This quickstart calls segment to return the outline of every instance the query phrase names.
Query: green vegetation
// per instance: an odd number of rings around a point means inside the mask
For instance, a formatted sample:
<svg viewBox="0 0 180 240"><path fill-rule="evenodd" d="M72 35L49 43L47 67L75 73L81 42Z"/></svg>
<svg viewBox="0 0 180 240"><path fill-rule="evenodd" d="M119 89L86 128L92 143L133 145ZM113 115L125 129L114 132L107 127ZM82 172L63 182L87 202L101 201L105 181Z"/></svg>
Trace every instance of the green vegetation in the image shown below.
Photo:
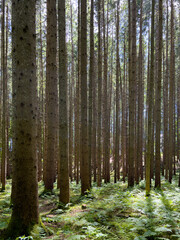
<svg viewBox="0 0 180 240"><path fill-rule="evenodd" d="M42 183L39 184L39 190L40 214L42 222L39 226L35 226L30 237L20 237L16 239L20 239L65 239L69 240L90 239L108 239L112 240L121 239L133 239L137 240L154 239L164 240L167 239L180 239L180 190L177 186L177 178L171 184L162 179L162 190L152 190L150 197L145 197L145 182L141 180L140 184L132 188L128 188L126 183L119 182L115 184L105 184L98 188L94 185L91 192L89 192L84 196L80 198L80 185L76 185L73 181L71 185L71 201L68 205L59 204L58 195L58 190L55 190L52 194L43 192L44 187ZM7 191L0 193L1 200L0 201L0 229L6 228L10 219L11 212L10 201L10 181L7 185Z"/></svg>

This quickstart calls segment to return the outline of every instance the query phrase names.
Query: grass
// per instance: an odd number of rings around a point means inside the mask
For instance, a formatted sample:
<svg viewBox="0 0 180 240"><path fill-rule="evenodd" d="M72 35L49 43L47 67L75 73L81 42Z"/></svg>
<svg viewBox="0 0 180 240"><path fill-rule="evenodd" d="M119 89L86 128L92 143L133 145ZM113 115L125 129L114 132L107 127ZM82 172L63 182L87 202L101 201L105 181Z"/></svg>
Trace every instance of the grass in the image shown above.
<svg viewBox="0 0 180 240"><path fill-rule="evenodd" d="M43 193L44 186L39 182L39 202L40 214L42 222L41 226L35 226L30 239L42 239L73 240L90 239L99 240L103 239L114 240L119 239L126 240L131 239L140 240L151 239L164 240L169 239L176 240L180 239L180 190L177 186L177 181L175 178L171 185L162 178L162 189L158 190L152 189L150 197L145 197L145 182L141 181L139 185L132 188L127 188L127 184L120 182L113 184L104 184L98 189L94 183L90 193L83 197L80 197L80 185L76 185L75 182L71 183L71 200L70 204L63 206L59 205L58 196L58 190L56 190L56 184L53 194ZM10 218L11 211L10 204L10 194L11 186L9 181L5 192L0 193L0 229L6 228ZM22 237L18 239L29 239Z"/></svg>

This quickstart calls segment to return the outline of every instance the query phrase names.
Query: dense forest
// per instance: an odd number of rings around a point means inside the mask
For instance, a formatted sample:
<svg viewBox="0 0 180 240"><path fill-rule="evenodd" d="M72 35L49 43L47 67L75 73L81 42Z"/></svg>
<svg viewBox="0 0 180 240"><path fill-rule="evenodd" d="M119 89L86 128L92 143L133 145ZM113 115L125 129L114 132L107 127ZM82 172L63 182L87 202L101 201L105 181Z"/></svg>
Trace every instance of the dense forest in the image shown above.
<svg viewBox="0 0 180 240"><path fill-rule="evenodd" d="M33 0L0 0L0 164L0 240L41 239L67 239L72 240L88 239L159 240L180 240L180 0Z"/></svg>

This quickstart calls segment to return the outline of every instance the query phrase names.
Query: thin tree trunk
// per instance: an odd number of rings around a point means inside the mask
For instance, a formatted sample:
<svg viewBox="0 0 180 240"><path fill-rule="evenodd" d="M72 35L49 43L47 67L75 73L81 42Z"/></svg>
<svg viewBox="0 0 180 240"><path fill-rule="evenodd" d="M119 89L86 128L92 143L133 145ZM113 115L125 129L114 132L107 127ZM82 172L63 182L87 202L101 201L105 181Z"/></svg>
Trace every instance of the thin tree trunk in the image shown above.
<svg viewBox="0 0 180 240"><path fill-rule="evenodd" d="M166 26L166 69L164 81L164 102L164 117L163 115L164 123L164 150L163 159L165 167L165 178L168 179L169 165L169 158L168 154L169 144L169 130L168 126L169 120L168 121L169 108L168 103L169 95L168 91L169 79L169 63L168 59L169 45L169 40L168 42L169 34L169 22L168 17L169 19L168 8L168 0L166 2L167 9Z"/></svg>
<svg viewBox="0 0 180 240"><path fill-rule="evenodd" d="M126 171L126 69L126 46L125 33L124 35L124 81L122 95L122 128L121 132L122 136L121 139L122 139L121 143L122 147L122 164L123 176L123 180L125 183Z"/></svg>
<svg viewBox="0 0 180 240"><path fill-rule="evenodd" d="M6 66L6 148L7 164L7 178L10 178L11 173L10 164L9 147L9 99L8 82L9 78L8 71L8 58L9 42L9 25L8 23L9 19L8 15L9 13L9 9L7 4L6 9L6 64L5 62Z"/></svg>
<svg viewBox="0 0 180 240"><path fill-rule="evenodd" d="M134 167L135 159L134 161L135 153L134 155L135 149L135 108L136 102L135 98L136 84L136 0L133 0L132 5L132 21L130 21L129 24L132 22L132 64L130 59L130 70L131 72L129 78L129 161L128 180L128 185L129 187L134 185ZM130 39L131 37L131 30L130 32ZM131 44L131 41L128 43ZM131 50L130 53L131 55Z"/></svg>
<svg viewBox="0 0 180 240"><path fill-rule="evenodd" d="M158 73L157 78L156 97L156 140L155 153L156 151L155 158L155 186L156 188L160 188L161 184L160 179L160 164L161 160L160 147L160 141L161 123L161 87L162 69L162 13L162 4L163 0L159 0L159 17L158 36Z"/></svg>
<svg viewBox="0 0 180 240"><path fill-rule="evenodd" d="M174 87L175 75L175 71L174 52L174 7L173 0L171 0L171 43L170 62L170 77L169 96L169 181L171 184L172 180L172 174L173 156L173 152L174 134L173 126L174 112Z"/></svg>
<svg viewBox="0 0 180 240"><path fill-rule="evenodd" d="M57 116L57 74L56 58L57 50L57 28L56 5L56 1L48 0L47 3L47 43L46 66L46 94L47 100L46 98L47 132L47 151L46 170L44 182L45 184L45 189L52 191L53 187L55 172L56 171L55 156L56 136L57 128L56 130Z"/></svg>
<svg viewBox="0 0 180 240"><path fill-rule="evenodd" d="M90 62L89 79L89 124L88 128L89 144L89 166L90 186L91 184L91 172L92 156L93 152L92 151L92 147L94 139L92 138L93 128L93 90L94 72L94 0L91 0L91 8L90 25Z"/></svg>
<svg viewBox="0 0 180 240"><path fill-rule="evenodd" d="M93 106L92 105L93 109L93 116L92 137L93 138L92 145L92 155L93 171L93 179L95 183L97 179L97 170L96 172L97 166L97 146L96 148L97 143L97 139L96 135L97 129L97 110L96 106L97 100L97 93L96 95L97 87L97 79L95 69L94 70L94 76L92 85L93 89L93 104L92 102ZM93 60L95 60L94 62L97 60L95 59ZM95 63L94 66L96 66Z"/></svg>
<svg viewBox="0 0 180 240"><path fill-rule="evenodd" d="M180 46L179 44L178 51L179 60L178 67L178 73L177 90L177 156L178 164L180 164L180 135L179 137L180 131ZM179 27L178 38L178 42L180 42L180 8L179 10ZM180 165L179 168L179 182L178 186L180 187Z"/></svg>
<svg viewBox="0 0 180 240"><path fill-rule="evenodd" d="M73 178L73 153L74 151L73 146L74 132L73 128L74 129L73 121L74 117L74 81L74 43L73 26L73 15L72 4L70 3L71 4L70 8L71 20L70 18L71 24L71 60L71 65L72 63L71 70L71 83L69 87L70 87L71 94L70 95L69 115L69 175L71 179L72 182Z"/></svg>
<svg viewBox="0 0 180 240"><path fill-rule="evenodd" d="M58 3L58 12L59 20L58 18L59 30L59 140L60 152L59 150L60 158L60 172L59 170L60 178L60 194L59 199L62 203L66 203L65 204L69 202L69 176L68 155L68 130L67 109L67 64L66 43L66 27L65 6L65 0L59 0Z"/></svg>
<svg viewBox="0 0 180 240"><path fill-rule="evenodd" d="M7 148L6 141L6 112L7 94L7 73L6 58L5 39L5 0L3 0L2 3L2 37L1 41L2 47L2 73L3 91L3 103L2 122L2 153L1 172L1 177L2 187L2 191L5 190L6 178L6 173L7 155L7 151L6 146Z"/></svg>
<svg viewBox="0 0 180 240"><path fill-rule="evenodd" d="M104 2L103 3L103 27L104 45L104 92L103 111L104 115L103 120L104 120L103 124L104 140L104 145L103 143L104 151L103 149L104 156L104 160L105 178L105 183L111 182L110 181L109 162L109 149L110 151L109 144L109 134L110 128L109 130L110 125L109 120L109 115L108 110L109 112L108 106L109 108L108 98L109 100L108 93L108 64L107 60L108 52L108 2L107 5L107 25L105 22L105 12L104 7L105 9ZM106 28L107 26L107 30Z"/></svg>
<svg viewBox="0 0 180 240"><path fill-rule="evenodd" d="M98 177L97 181L97 185L100 186L101 186L101 152L102 154L101 145L101 132L102 114L101 110L102 104L102 41L101 30L102 22L101 24L102 18L102 1L100 0L98 0L98 120L97 139L97 164L98 168L97 177Z"/></svg>
<svg viewBox="0 0 180 240"><path fill-rule="evenodd" d="M119 114L119 107L120 109L119 100L119 94L120 96L119 89L119 69L120 64L119 61L119 3L120 1L118 0L117 3L116 21L116 115L116 119L115 136L115 155L114 166L115 170L114 177L114 181L116 184L118 176L119 153L119 137L120 133L119 128L120 123Z"/></svg>
<svg viewBox="0 0 180 240"><path fill-rule="evenodd" d="M80 57L81 53L81 47L80 43L81 33L81 18L80 20L81 13L80 15L81 9L81 4L80 0L78 0L78 54L77 73L76 88L76 92L75 115L75 162L76 168L75 166L76 172L76 182L78 185L79 181L79 166L81 161L80 140L80 87L81 75L80 73L81 61Z"/></svg>
<svg viewBox="0 0 180 240"><path fill-rule="evenodd" d="M43 159L43 180L45 179L46 167L46 161L47 157L46 146L47 143L46 138L47 140L46 135L47 125L45 107L46 107L46 103L44 100L44 73L43 54L43 46L42 27L42 23L41 4L40 7L40 77L39 98L39 102L40 120L39 133L38 137L39 137L38 141L39 149L38 168L38 179L40 180L42 177L42 157Z"/></svg>
<svg viewBox="0 0 180 240"><path fill-rule="evenodd" d="M137 171L136 178L136 182L138 185L139 181L139 177L141 170L143 153L142 151L143 149L143 106L144 108L143 103L144 94L143 87L143 56L142 35L143 14L143 0L141 0L141 7L140 24L140 28L139 47L139 60L138 79L138 118L137 141L137 166L136 173Z"/></svg>
<svg viewBox="0 0 180 240"><path fill-rule="evenodd" d="M147 144L146 171L146 193L147 197L150 193L151 174L151 156L152 150L151 146L152 136L152 134L154 138L153 129L152 117L153 113L153 100L154 82L154 20L155 4L155 0L152 0L152 7L151 26L151 54L150 73L149 87L148 102L148 135Z"/></svg>
<svg viewBox="0 0 180 240"><path fill-rule="evenodd" d="M89 172L89 168L88 147L88 136L87 115L87 11L87 0L82 0L81 3L81 132L81 155L82 153L81 160L81 194L84 195L88 189L89 191L90 189Z"/></svg>

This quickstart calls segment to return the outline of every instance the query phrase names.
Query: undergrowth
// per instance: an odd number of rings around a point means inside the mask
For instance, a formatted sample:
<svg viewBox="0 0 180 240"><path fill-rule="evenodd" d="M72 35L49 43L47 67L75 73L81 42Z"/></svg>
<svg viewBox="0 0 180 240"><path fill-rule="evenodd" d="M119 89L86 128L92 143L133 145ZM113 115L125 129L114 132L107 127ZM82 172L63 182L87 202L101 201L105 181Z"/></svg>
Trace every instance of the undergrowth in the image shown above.
<svg viewBox="0 0 180 240"><path fill-rule="evenodd" d="M80 186L75 183L71 183L71 203L66 205L59 204L58 195L58 191L55 184L54 193L44 192L44 187L42 183L39 184L39 205L42 224L34 227L31 236L28 237L22 236L16 239L32 239L37 240L42 239L73 240L90 239L99 240L103 239L114 240L120 239L125 240L131 239L138 240L165 240L169 239L176 240L180 239L180 190L177 186L177 181L175 178L171 185L162 179L162 189L158 190L152 189L150 197L145 197L145 182L141 181L139 185L137 185L132 188L127 188L127 184L121 182L115 183L103 184L100 188L93 184L92 190L86 194L86 196L80 197ZM10 200L10 194L11 186L9 181L5 192L0 193L0 229L6 228L8 224L11 215Z"/></svg>

